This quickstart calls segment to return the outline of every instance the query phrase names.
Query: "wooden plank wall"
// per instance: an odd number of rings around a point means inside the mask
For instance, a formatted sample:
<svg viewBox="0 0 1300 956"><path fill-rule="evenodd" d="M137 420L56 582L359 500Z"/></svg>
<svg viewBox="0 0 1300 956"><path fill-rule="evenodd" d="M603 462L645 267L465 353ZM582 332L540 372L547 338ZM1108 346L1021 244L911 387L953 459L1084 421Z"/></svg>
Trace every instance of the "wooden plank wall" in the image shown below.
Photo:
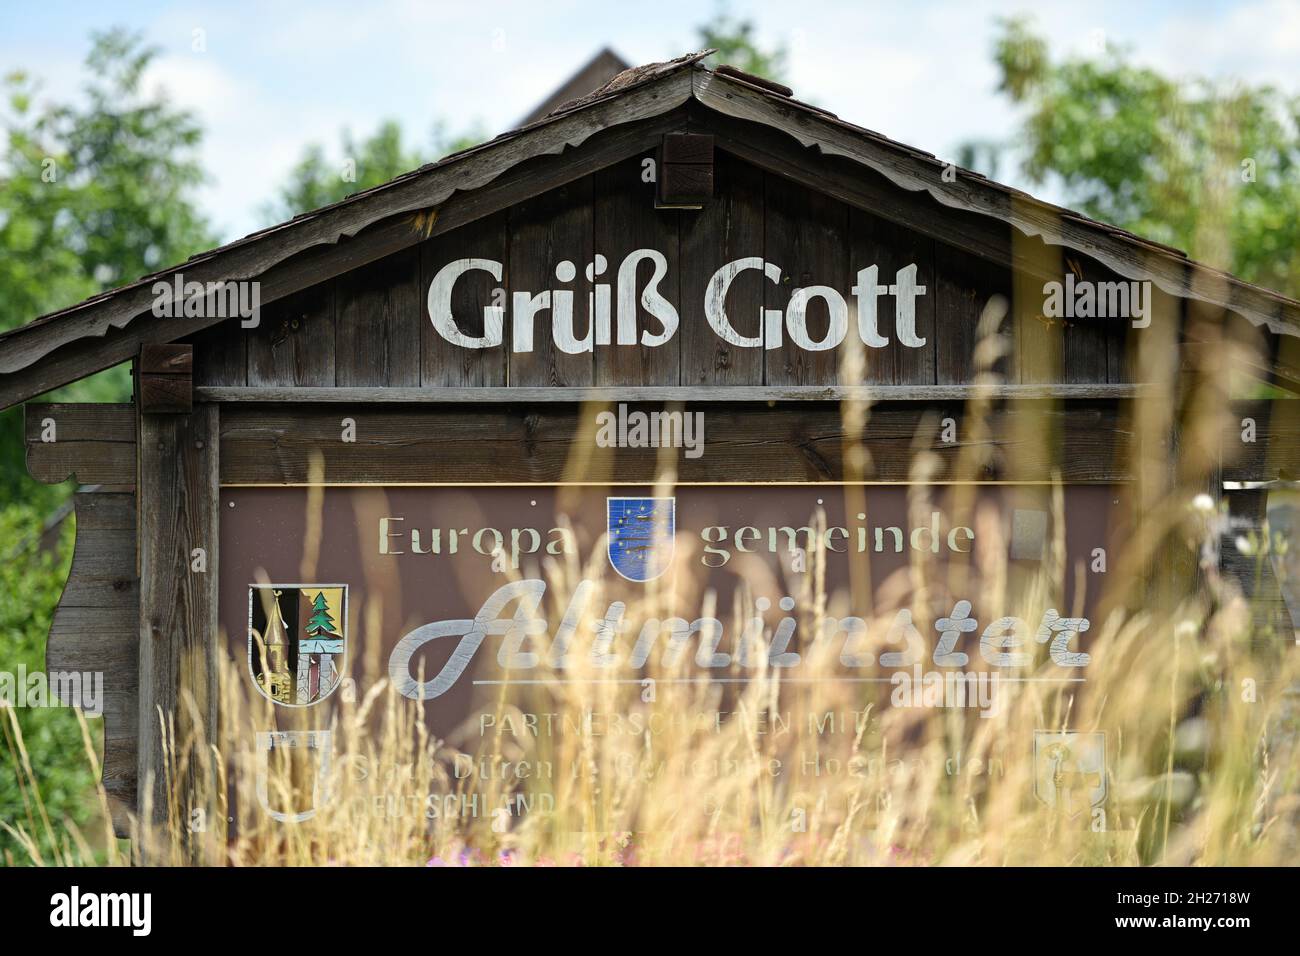
<svg viewBox="0 0 1300 956"><path fill-rule="evenodd" d="M633 157L281 301L264 309L259 327L245 332L233 321L196 337L196 386L497 386L670 385L965 384L974 380L977 323L991 295L1003 294L1011 305L1002 331L1021 340L994 368L1009 382L1127 382L1128 322L1121 320L1051 320L1041 317L1043 277L1024 277L1014 289L1010 270L719 150L716 154L715 198L700 211L654 209L654 184L643 180L643 157ZM846 378L842 372L845 349L812 353L788 341L773 349L730 347L708 326L703 313L704 289L716 268L740 256L759 256L783 269L777 286L755 271L738 276L728 296L727 313L741 334L758 335L760 310L786 307L794 288L827 284L843 294L850 307L849 343L857 343L856 307L851 292L857 270L876 263L881 284L889 285L900 267L915 261L926 294L917 298L917 331L928 343L920 349L901 347L893 333L893 296L881 298L881 331L892 338L889 348L863 350L863 376ZM679 308L680 326L672 341L656 348L598 345L593 353L566 354L553 347L549 311L536 316L533 352L512 352L513 294L568 288L574 293L575 327L580 338L589 327L587 268L598 252L608 263L600 279L613 285L624 254L645 246L665 253L670 269L660 291ZM504 343L497 349L466 349L446 343L430 325L425 297L432 277L446 262L465 256L502 262L501 291L487 273L473 272L458 281L452 312L467 334L482 334L484 305L507 304ZM1090 260L1019 237L1050 275L1061 277L1067 268L1083 279L1115 279ZM815 299L809 309L810 334L818 339L828 326L825 305ZM568 283L556 279L556 268L567 260L579 274ZM641 308L639 328L658 329ZM651 264L642 262L639 278L645 284Z"/></svg>
<svg viewBox="0 0 1300 956"><path fill-rule="evenodd" d="M136 478L136 427L134 406L126 403L82 404L56 403L29 403L25 408L26 465L29 473L38 481L53 484L75 477L81 485L133 486Z"/></svg>
<svg viewBox="0 0 1300 956"><path fill-rule="evenodd" d="M600 449L583 459L581 475L569 475L575 448L595 446L597 408L556 403L543 406L409 405L362 406L348 413L357 425L355 442L339 442L339 416L336 406L225 405L222 412L220 481L224 484L293 484L309 482L313 457L320 455L330 482L550 482L580 478L587 481L654 481L658 473L658 456L639 449ZM861 439L871 461L863 480L908 481L919 436L931 435L928 447L937 456L933 479L1050 481L1057 472L1064 481L1110 483L1127 479L1124 449L1130 438L1116 401L1075 402L1066 410L1053 401L1020 401L992 413L981 439L944 444L935 429L940 416L954 417L960 434L977 433L960 402L945 406L885 402L874 407ZM708 453L692 460L677 452L677 478L682 481L838 481L850 478L844 460L856 436L848 435L838 402L801 402L752 405L692 403L689 410L704 412ZM1027 419L1036 425L1046 422L1047 445L1023 439Z"/></svg>
<svg viewBox="0 0 1300 956"><path fill-rule="evenodd" d="M135 495L128 491L80 492L74 495L77 528L73 557L67 584L53 615L46 651L46 667L49 672L77 672L100 671L103 675L103 733L102 777L116 833L124 837L129 835L128 814L136 811L137 775L137 670L139 587L136 571Z"/></svg>
<svg viewBox="0 0 1300 956"><path fill-rule="evenodd" d="M25 408L26 460L29 473L38 481L58 484L74 476L82 488L73 495L77 533L68 578L52 617L46 648L47 672L103 673L103 732L102 779L117 835L129 836L128 814L136 811L137 777L138 622L140 593L137 569L135 485L137 468L136 413L132 404L99 404L29 403Z"/></svg>

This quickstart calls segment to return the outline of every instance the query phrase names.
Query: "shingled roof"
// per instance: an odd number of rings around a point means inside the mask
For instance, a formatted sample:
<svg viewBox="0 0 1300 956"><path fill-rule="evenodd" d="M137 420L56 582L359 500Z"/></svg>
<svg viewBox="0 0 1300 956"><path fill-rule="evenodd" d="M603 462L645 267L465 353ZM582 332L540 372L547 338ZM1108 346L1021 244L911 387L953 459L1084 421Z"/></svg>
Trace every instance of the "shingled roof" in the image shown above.
<svg viewBox="0 0 1300 956"><path fill-rule="evenodd" d="M854 161L908 192L924 194L946 207L1007 222L1025 235L1086 254L1129 279L1148 279L1169 294L1196 298L1229 309L1277 334L1300 335L1300 302L1193 261L1181 251L1055 205L838 118L835 114L795 99L786 88L727 67L711 70L701 62L715 51L709 50L624 70L592 92L557 107L542 118L334 203L249 235L0 335L0 409L134 357L142 342L177 341L221 320L216 318L151 320L152 284L182 272L187 281L261 280L263 305L308 285L313 275L335 274L429 236L449 198L484 188L522 163L577 147L604 130L661 116L691 102L726 117L783 131L805 148ZM354 238L363 232L374 248L359 260Z"/></svg>
<svg viewBox="0 0 1300 956"><path fill-rule="evenodd" d="M566 80L523 118L518 125L524 126L542 119L558 109L599 88L631 66L610 49L604 48Z"/></svg>

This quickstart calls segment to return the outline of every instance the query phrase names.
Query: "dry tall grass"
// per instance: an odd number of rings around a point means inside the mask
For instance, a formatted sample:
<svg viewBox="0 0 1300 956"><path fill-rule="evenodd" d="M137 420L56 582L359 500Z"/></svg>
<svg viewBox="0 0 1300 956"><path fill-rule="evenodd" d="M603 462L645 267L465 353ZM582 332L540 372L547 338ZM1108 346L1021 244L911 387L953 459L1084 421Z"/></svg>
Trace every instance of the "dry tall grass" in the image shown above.
<svg viewBox="0 0 1300 956"><path fill-rule="evenodd" d="M694 646L675 660L657 647L642 671L628 667L596 668L588 647L574 646L566 672L531 671L541 683L499 692L486 733L476 724L454 740L430 739L418 703L396 694L376 653L363 653L350 664L361 691L355 700L341 694L330 726L333 758L308 820L278 823L259 807L254 734L273 725L272 704L254 692L242 660L223 664L220 739L176 738L176 715L158 715L168 734L169 793L184 767L197 767L202 819L174 801L134 822L130 850L122 849L107 829L99 841L70 829L55 839L58 855L42 857L32 833L60 831L34 804L27 820L10 822L38 863L90 863L97 842L110 863L306 864L863 865L958 864L996 865L1281 864L1297 860L1300 787L1296 658L1291 636L1259 632L1249 601L1206 560L1222 532L1222 517L1197 496L1210 472L1194 441L1171 463L1156 440L1183 408L1182 434L1217 433L1226 403L1191 402L1168 380L1163 399L1142 402L1132 421L1135 498L1140 520L1090 633L1086 684L1033 679L1058 675L1041 644L1016 683L1002 683L994 717L968 708L905 709L889 706L890 684L845 682L838 661L845 636L821 637L823 620L869 610L869 599L824 590L825 552L815 553L810 571L786 583L798 604L799 682L790 681L765 660L771 628L734 653L724 681L695 682ZM1070 569L1058 538L1029 578L1008 572L1005 546L981 546L973 567L912 565L908 594L959 593L963 574L1008 614L1033 623L1059 604ZM1087 808L1076 816L1035 799L1034 735L1047 729L1105 733L1107 796L1100 815ZM628 619L671 618L711 600L687 575L670 575L647 586ZM548 617L555 623L580 579L602 583L608 569L600 546L585 559L546 565ZM300 806L312 786L309 767L271 762L264 797L274 807ZM858 440L871 417L868 403L844 404L846 458L864 473L870 464ZM1001 312L985 314L981 382L995 387ZM911 494L921 512L934 491L932 453L917 448ZM521 711L553 713L557 733L534 736L506 730ZM743 632L744 597L732 609L720 609L729 642ZM869 621L870 649L878 658L890 617L881 611ZM372 615L361 609L360 647L378 648ZM992 401L976 399L964 427L980 430ZM497 772L465 777L466 759ZM1045 489L1059 517L1063 489ZM672 488L672 462L665 461L660 487ZM525 778L498 771L504 765L531 770ZM856 502L860 488L833 488ZM1052 447L1047 434L1021 438ZM1000 532L981 528L986 543Z"/></svg>

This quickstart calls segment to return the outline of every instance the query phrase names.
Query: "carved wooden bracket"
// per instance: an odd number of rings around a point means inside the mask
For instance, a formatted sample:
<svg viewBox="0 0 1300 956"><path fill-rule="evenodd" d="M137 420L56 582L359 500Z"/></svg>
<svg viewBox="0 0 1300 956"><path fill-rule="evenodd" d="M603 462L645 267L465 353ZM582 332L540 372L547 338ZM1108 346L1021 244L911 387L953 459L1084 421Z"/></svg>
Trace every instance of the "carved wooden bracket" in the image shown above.
<svg viewBox="0 0 1300 956"><path fill-rule="evenodd" d="M714 188L714 137L710 134L684 133L668 133L663 138L657 175L657 187L656 206L660 208L700 208L712 199Z"/></svg>
<svg viewBox="0 0 1300 956"><path fill-rule="evenodd" d="M193 346L188 344L142 345L137 363L138 381L138 398L141 413L190 413L193 405Z"/></svg>
<svg viewBox="0 0 1300 956"><path fill-rule="evenodd" d="M139 584L136 574L136 513L133 493L98 491L74 494L77 530L69 578L52 619L46 649L46 670L52 673L102 674L102 712L104 739L102 777L116 833L123 837L129 836L128 814L136 810L137 790Z"/></svg>
<svg viewBox="0 0 1300 956"><path fill-rule="evenodd" d="M46 670L54 673L102 674L102 715L104 727L103 782L117 835L129 836L127 814L136 810L137 788L139 589L136 562L136 413L131 404L28 404L25 408L26 457L28 472L38 481L55 484L74 476L85 488L73 495L77 530L69 577L52 618L46 649Z"/></svg>

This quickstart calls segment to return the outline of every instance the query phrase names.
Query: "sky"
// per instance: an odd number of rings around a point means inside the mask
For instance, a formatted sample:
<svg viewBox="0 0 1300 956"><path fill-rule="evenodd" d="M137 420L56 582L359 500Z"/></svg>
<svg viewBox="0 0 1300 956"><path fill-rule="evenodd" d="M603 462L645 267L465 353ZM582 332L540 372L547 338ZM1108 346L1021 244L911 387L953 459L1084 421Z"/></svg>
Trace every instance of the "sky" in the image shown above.
<svg viewBox="0 0 1300 956"><path fill-rule="evenodd" d="M452 134L476 127L491 136L512 126L599 49L608 45L632 64L660 60L699 48L696 27L719 9L707 0L499 2L420 2L400 0L333 2L74 2L0 0L0 76L20 68L43 82L43 95L60 102L78 98L90 33L117 25L133 28L160 51L146 82L166 90L173 103L193 111L206 131L201 159L211 178L199 195L200 205L224 241L266 225L263 209L309 143L323 143L335 158L342 127L364 137L386 118L400 121L410 142L428 150L438 121ZM968 0L732 2L723 9L755 23L760 43L787 47L787 81L797 96L874 130L948 159L965 140L1004 140L1013 135L1019 115L998 92L991 52L998 18L1025 12L1048 41L1054 57L1092 51L1106 41L1128 46L1137 61L1178 77L1197 75L1269 84L1300 93L1300 0L1144 2L1140 0L1043 0L1033 3ZM1050 199L1059 199L1004 167L997 178Z"/></svg>

